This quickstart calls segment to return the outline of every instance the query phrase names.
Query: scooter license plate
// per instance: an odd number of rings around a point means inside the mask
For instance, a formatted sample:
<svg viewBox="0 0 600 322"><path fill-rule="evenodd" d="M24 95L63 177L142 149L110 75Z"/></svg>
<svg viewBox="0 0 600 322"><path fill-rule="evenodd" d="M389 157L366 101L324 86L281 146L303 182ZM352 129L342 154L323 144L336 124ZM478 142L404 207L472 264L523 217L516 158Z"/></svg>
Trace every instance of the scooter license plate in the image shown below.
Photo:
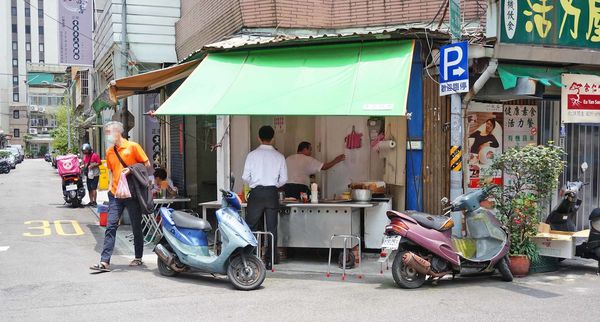
<svg viewBox="0 0 600 322"><path fill-rule="evenodd" d="M401 236L386 236L383 241L381 248L383 249L396 250L398 249L400 241L401 241Z"/></svg>
<svg viewBox="0 0 600 322"><path fill-rule="evenodd" d="M66 191L72 191L77 190L77 185L75 184L70 184L72 185L67 185L66 187Z"/></svg>

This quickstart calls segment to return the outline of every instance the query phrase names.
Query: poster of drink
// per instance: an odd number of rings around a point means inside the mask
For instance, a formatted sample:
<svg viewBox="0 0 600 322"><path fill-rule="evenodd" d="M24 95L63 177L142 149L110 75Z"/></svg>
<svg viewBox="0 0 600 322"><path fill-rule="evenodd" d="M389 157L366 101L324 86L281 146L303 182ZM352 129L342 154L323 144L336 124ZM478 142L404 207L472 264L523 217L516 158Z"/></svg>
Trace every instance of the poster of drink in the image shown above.
<svg viewBox="0 0 600 322"><path fill-rule="evenodd" d="M564 123L600 123L600 77L593 75L569 74L562 74L562 80L563 86L561 92L561 121Z"/></svg>
<svg viewBox="0 0 600 322"><path fill-rule="evenodd" d="M503 106L500 104L491 104L472 102L467 111L468 128L469 176L469 189L474 189L479 187L480 179L491 165L494 159L502 153L503 141L503 122L504 118L503 111ZM502 184L502 174L499 172L493 174L492 181L496 184Z"/></svg>
<svg viewBox="0 0 600 322"><path fill-rule="evenodd" d="M538 145L538 110L536 105L504 105L504 150L514 147L523 147L531 144ZM505 184L510 184L512 177L505 174L504 178Z"/></svg>

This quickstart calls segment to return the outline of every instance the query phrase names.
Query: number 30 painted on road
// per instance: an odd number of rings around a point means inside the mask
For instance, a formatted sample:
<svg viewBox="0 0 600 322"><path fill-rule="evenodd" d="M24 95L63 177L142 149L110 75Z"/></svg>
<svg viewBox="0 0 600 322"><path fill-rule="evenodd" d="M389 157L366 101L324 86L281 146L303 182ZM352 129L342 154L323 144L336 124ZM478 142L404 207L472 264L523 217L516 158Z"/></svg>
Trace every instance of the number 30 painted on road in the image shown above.
<svg viewBox="0 0 600 322"><path fill-rule="evenodd" d="M84 233L77 221L73 220L54 220L54 226L57 234L63 236L76 236L83 235ZM23 236L32 237L42 237L51 235L51 227L49 221L45 220L33 220L24 222L25 225L31 225L35 223L39 223L42 225L36 226L28 227L29 230L39 230L41 231L35 234L30 232L23 233ZM62 224L67 223L72 225L74 233L65 233Z"/></svg>

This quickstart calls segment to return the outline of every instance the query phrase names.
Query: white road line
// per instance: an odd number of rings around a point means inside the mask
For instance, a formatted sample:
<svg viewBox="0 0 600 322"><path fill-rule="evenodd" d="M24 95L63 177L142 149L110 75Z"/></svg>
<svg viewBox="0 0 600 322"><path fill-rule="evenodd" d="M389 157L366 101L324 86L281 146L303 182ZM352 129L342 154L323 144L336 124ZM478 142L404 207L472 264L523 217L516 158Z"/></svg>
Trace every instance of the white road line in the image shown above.
<svg viewBox="0 0 600 322"><path fill-rule="evenodd" d="M0 246L0 252L6 251L8 250L10 246Z"/></svg>

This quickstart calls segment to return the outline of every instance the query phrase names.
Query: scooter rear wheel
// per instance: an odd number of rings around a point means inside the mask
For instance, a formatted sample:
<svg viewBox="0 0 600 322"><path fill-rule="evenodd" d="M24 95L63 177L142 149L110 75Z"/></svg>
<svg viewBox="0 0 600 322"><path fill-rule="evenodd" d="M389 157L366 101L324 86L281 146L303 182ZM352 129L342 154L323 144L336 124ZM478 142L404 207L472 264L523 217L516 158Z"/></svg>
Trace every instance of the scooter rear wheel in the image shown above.
<svg viewBox="0 0 600 322"><path fill-rule="evenodd" d="M394 259L392 267L392 273L394 280L398 286L402 287L400 288L412 289L421 287L424 283L426 279L426 275L419 273L413 269L404 264L402 260L403 256L407 251L398 251Z"/></svg>
<svg viewBox="0 0 600 322"><path fill-rule="evenodd" d="M263 282L266 276L266 269L262 261L254 255L238 255L231 259L227 272L228 277L230 281L234 286L236 288L240 290L253 290L259 287ZM241 257L244 256L248 267L245 267Z"/></svg>
<svg viewBox="0 0 600 322"><path fill-rule="evenodd" d="M165 262L159 258L161 257L157 257L157 263L158 269L160 274L167 277L174 277L180 274L177 272L171 269Z"/></svg>

